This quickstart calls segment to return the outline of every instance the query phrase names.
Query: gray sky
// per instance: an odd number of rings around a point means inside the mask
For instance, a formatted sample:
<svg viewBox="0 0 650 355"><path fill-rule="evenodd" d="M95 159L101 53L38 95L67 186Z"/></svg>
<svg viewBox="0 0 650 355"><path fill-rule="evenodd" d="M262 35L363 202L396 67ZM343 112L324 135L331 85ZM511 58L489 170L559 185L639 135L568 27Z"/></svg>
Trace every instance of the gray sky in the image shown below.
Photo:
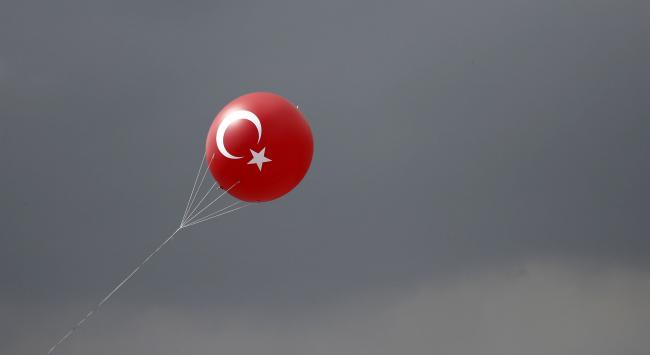
<svg viewBox="0 0 650 355"><path fill-rule="evenodd" d="M302 184L287 197L184 231L104 307L90 323L60 348L60 354L398 354L647 354L650 300L650 166L650 70L650 4L646 1L455 1L353 2L338 0L310 4L300 1L222 3L193 0L182 2L141 0L118 2L76 1L5 1L0 10L0 353L39 355L178 225L212 118L231 99L249 91L272 90L299 104L312 126L316 146L312 168Z"/></svg>

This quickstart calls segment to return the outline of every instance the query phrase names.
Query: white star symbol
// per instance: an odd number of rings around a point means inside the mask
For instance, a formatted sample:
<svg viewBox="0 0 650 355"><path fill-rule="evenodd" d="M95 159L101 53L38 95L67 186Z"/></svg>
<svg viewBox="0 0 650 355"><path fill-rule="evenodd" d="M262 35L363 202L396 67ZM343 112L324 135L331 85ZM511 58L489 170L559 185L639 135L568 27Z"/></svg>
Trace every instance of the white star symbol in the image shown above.
<svg viewBox="0 0 650 355"><path fill-rule="evenodd" d="M273 161L272 160L264 156L265 151L266 147L259 152L256 152L251 149L249 149L253 158L246 164L256 164L258 168L261 172L262 169L262 165L265 163Z"/></svg>

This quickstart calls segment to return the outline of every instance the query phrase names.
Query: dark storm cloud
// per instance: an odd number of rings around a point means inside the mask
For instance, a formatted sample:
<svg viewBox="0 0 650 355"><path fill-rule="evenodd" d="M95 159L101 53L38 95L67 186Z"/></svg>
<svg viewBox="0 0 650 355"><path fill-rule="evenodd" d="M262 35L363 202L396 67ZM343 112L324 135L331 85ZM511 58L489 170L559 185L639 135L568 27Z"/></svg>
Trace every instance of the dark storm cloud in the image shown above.
<svg viewBox="0 0 650 355"><path fill-rule="evenodd" d="M0 16L0 131L2 243L0 250L1 299L10 306L19 300L40 309L50 305L91 304L177 226L200 157L205 132L213 116L228 100L251 90L273 90L298 103L310 120L317 144L312 169L297 191L282 199L182 233L121 295L122 303L254 308L284 316L289 312L386 293L486 270L508 270L531 260L558 260L585 269L616 267L647 270L648 239L650 122L647 95L650 90L647 2L566 2L460 1L390 3L360 2L284 3L148 2L65 2L4 3ZM50 321L57 325L74 321L58 313Z"/></svg>

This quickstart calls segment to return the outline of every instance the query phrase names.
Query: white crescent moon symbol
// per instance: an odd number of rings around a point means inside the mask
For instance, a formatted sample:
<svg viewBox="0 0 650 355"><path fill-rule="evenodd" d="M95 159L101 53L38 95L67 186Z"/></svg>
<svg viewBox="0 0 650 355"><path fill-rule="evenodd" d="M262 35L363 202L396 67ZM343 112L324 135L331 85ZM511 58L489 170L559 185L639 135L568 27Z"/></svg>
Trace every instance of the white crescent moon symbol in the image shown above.
<svg viewBox="0 0 650 355"><path fill-rule="evenodd" d="M219 152L224 156L230 159L239 159L243 157L231 155L227 150L224 145L224 136L225 132L230 125L234 122L241 119L248 120L256 126L258 134L258 144L260 140L262 133L262 128L261 123L258 117L253 113L249 111L245 110L238 110L230 113L223 119L219 126L217 130L216 137L216 141Z"/></svg>

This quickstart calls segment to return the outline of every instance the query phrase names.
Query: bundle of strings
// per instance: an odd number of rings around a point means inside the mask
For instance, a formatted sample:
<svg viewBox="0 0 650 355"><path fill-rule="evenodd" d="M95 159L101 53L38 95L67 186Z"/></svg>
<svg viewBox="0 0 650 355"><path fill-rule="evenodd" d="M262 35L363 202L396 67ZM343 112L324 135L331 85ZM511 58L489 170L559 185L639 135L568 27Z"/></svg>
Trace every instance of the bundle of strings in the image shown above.
<svg viewBox="0 0 650 355"><path fill-rule="evenodd" d="M197 202L197 198L203 189L203 184L214 159L214 153L204 170L206 156L203 156L190 193L183 216L177 229L160 244L124 278L92 309L78 322L71 328L48 350L47 354L53 353L60 344L61 344L73 334L108 301L121 288L155 255L168 243L173 240L177 233L183 229L205 222L242 209L251 204L244 204L240 201L233 202L222 208L215 210L209 210L218 201L240 182L236 182L225 190L219 188L215 190L217 184L215 181ZM204 205L202 204L207 198L210 202ZM219 194L211 192L222 190Z"/></svg>

